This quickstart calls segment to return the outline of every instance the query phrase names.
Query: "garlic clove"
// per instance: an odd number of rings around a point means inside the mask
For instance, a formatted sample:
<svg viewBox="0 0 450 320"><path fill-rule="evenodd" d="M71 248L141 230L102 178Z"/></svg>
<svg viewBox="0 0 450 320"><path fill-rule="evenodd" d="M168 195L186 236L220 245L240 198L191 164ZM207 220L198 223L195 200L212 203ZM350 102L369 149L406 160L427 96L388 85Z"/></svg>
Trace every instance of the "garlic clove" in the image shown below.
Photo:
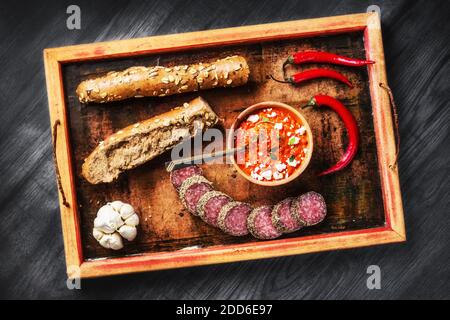
<svg viewBox="0 0 450 320"><path fill-rule="evenodd" d="M97 213L97 217L103 220L104 219L108 217L112 213L110 212L115 210L109 205L104 205L99 209Z"/></svg>
<svg viewBox="0 0 450 320"><path fill-rule="evenodd" d="M124 222L118 213L115 213L111 218L109 225L117 230L118 228L124 224Z"/></svg>
<svg viewBox="0 0 450 320"><path fill-rule="evenodd" d="M114 201L108 204L115 210L115 211L120 212L121 207L125 204L121 201Z"/></svg>
<svg viewBox="0 0 450 320"><path fill-rule="evenodd" d="M111 205L104 205L98 212L97 217L94 222L94 227L98 228L102 231L106 233L111 233L115 231L124 224L124 223L119 213L113 209Z"/></svg>
<svg viewBox="0 0 450 320"><path fill-rule="evenodd" d="M118 250L123 248L124 247L123 242L121 236L117 233L115 233L110 236L113 238L113 242L112 240L110 248L114 250Z"/></svg>
<svg viewBox="0 0 450 320"><path fill-rule="evenodd" d="M135 213L135 212L133 208L130 204L124 204L120 209L120 214L122 218L124 220L128 218Z"/></svg>
<svg viewBox="0 0 450 320"><path fill-rule="evenodd" d="M134 226L134 227L138 225L139 223L139 218L137 214L134 214L132 215L128 218L125 220L125 224L129 226Z"/></svg>
<svg viewBox="0 0 450 320"><path fill-rule="evenodd" d="M94 238L98 241L102 240L101 239L104 235L104 233L100 230L96 228L93 229L93 234Z"/></svg>
<svg viewBox="0 0 450 320"><path fill-rule="evenodd" d="M113 233L113 234L104 235L99 242L102 246L109 249L118 250L123 248L123 244L121 236L117 233Z"/></svg>
<svg viewBox="0 0 450 320"><path fill-rule="evenodd" d="M119 228L118 232L119 232L121 236L129 241L131 241L135 239L137 234L137 230L136 227L127 225L123 225L123 226Z"/></svg>
<svg viewBox="0 0 450 320"><path fill-rule="evenodd" d="M104 233L109 234L115 232L115 228L109 226L105 220L99 217L96 217L94 221L94 229L96 229Z"/></svg>

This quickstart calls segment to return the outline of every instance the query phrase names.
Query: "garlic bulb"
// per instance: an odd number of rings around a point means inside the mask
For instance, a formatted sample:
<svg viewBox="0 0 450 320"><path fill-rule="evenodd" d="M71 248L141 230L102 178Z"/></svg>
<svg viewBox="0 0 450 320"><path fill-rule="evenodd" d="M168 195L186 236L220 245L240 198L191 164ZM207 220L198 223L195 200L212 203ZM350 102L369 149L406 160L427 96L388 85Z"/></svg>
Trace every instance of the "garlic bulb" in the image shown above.
<svg viewBox="0 0 450 320"><path fill-rule="evenodd" d="M118 212L114 210L111 205L106 205L101 207L97 214L97 216L94 222L94 227L101 231L101 232L109 234L115 232L118 228L124 224L124 222Z"/></svg>
<svg viewBox="0 0 450 320"><path fill-rule="evenodd" d="M124 203L120 201L114 201L107 204L100 208L94 221L93 236L102 246L109 249L118 250L123 248L123 244L122 237L130 241L135 240L137 233L137 229L136 227L139 223L139 217L135 212L133 207L129 204Z"/></svg>

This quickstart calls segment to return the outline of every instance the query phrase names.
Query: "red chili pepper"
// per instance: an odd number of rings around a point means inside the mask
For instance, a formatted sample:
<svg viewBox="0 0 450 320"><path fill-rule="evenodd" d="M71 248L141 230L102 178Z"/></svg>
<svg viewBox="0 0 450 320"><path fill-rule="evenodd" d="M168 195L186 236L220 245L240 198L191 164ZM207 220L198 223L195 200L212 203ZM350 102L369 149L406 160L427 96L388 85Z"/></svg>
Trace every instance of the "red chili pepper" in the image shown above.
<svg viewBox="0 0 450 320"><path fill-rule="evenodd" d="M344 75L339 72L329 69L319 68L317 69L312 69L297 73L290 77L285 78L285 81L278 80L271 76L272 79L276 81L281 83L285 83L298 84L312 79L323 78L329 78L334 79L343 83L347 85L351 88L353 87L352 83Z"/></svg>
<svg viewBox="0 0 450 320"><path fill-rule="evenodd" d="M358 148L359 142L359 132L357 124L355 119L351 112L339 101L329 96L323 95L315 95L309 102L307 106L314 106L318 107L325 106L329 107L337 113L343 121L348 133L349 140L347 148L341 159L334 165L328 169L318 175L321 176L336 172L342 169L348 165L353 159L356 154Z"/></svg>
<svg viewBox="0 0 450 320"><path fill-rule="evenodd" d="M317 63L326 63L354 67L358 67L367 65L375 63L374 61L357 59L344 56L340 56L332 53L316 51L308 51L306 52L298 52L293 55L288 57L286 61L284 62L283 67L287 64L294 64Z"/></svg>

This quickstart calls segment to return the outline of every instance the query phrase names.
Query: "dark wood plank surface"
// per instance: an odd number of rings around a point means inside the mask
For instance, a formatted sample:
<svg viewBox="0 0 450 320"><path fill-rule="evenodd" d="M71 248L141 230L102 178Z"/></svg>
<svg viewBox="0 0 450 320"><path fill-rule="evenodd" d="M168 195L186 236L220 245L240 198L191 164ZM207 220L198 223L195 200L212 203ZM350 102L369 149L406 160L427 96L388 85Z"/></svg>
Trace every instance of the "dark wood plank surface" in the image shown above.
<svg viewBox="0 0 450 320"><path fill-rule="evenodd" d="M0 4L0 70L3 80L0 84L1 120L0 197L2 223L0 227L0 298L183 298L273 298L277 299L402 298L450 298L450 253L447 247L450 239L449 198L449 88L450 26L446 20L450 7L448 1L380 1L388 77L399 107L402 148L399 166L405 213L408 242L400 244L221 265L173 270L83 281L81 290L66 289L65 267L57 195L51 151L51 142L42 54L43 48L63 45L155 35L350 13L363 12L371 2L359 1L262 1L169 1L127 2L77 1L82 11L82 29L73 32L66 28L66 9L70 2L44 1L31 5L18 1L5 1ZM374 264L380 266L382 273L382 290L366 289L366 267Z"/></svg>

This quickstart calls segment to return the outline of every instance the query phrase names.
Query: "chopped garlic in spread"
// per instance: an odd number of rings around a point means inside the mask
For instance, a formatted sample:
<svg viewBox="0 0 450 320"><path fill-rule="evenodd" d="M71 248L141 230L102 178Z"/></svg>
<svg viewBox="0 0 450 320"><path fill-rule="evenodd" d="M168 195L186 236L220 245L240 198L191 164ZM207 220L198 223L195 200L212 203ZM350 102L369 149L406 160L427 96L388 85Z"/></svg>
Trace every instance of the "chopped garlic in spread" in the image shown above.
<svg viewBox="0 0 450 320"><path fill-rule="evenodd" d="M247 118L247 121L249 121L253 123L256 123L259 119L259 115L255 114L250 116Z"/></svg>

